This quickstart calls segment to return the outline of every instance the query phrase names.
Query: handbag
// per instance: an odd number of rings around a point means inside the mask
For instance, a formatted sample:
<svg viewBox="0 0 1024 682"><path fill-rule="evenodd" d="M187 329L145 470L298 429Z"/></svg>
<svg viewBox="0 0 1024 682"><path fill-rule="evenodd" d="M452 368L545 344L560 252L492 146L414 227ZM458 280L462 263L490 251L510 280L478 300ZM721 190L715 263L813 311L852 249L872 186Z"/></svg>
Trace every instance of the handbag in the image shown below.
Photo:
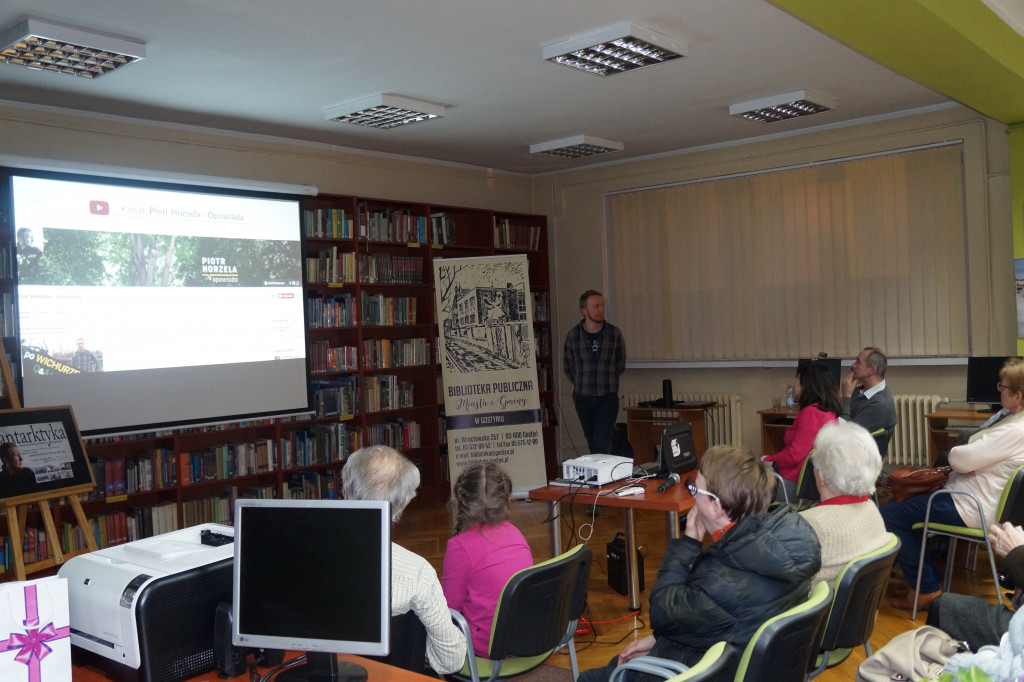
<svg viewBox="0 0 1024 682"><path fill-rule="evenodd" d="M887 682L929 680L938 680L947 660L956 654L969 651L968 643L955 640L940 629L928 625L899 634L865 660L859 667L857 673L857 682Z"/></svg>
<svg viewBox="0 0 1024 682"><path fill-rule="evenodd" d="M896 502L900 502L915 496L935 492L944 486L951 471L950 467L936 467L904 466L892 472L889 477L889 487Z"/></svg>

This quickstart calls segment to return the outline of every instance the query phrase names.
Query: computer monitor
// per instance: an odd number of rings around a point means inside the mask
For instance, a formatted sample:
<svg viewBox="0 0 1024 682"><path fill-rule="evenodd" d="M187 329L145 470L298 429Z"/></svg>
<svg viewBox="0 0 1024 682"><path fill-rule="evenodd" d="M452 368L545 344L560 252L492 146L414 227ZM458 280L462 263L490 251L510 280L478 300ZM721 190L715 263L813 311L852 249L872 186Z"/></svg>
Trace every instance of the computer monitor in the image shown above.
<svg viewBox="0 0 1024 682"><path fill-rule="evenodd" d="M806 358L798 360L798 369L804 365L813 362L822 364L827 367L836 381L837 386L841 385L842 379L842 360L839 358L822 358Z"/></svg>
<svg viewBox="0 0 1024 682"><path fill-rule="evenodd" d="M1008 358L1013 356L993 356L989 357L967 357L967 378L966 401L972 403L986 403L991 406L984 411L998 411L1001 406L1001 397L997 387L999 380L999 373Z"/></svg>
<svg viewBox="0 0 1024 682"><path fill-rule="evenodd" d="M286 670L276 680L366 680L366 670L359 665L338 663L336 653L386 655L389 651L391 573L390 506L387 502L358 501L238 499L235 512L235 553L232 616L232 641L235 646L305 651L307 665Z"/></svg>

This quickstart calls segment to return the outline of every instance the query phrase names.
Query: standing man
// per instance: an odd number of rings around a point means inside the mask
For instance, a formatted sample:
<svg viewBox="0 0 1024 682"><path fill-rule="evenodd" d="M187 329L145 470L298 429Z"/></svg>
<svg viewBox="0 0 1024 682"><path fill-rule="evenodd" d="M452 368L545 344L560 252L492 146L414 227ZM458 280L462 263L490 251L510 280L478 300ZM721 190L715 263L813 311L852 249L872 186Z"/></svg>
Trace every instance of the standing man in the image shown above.
<svg viewBox="0 0 1024 682"><path fill-rule="evenodd" d="M887 358L880 349L866 346L853 362L849 374L843 379L841 388L843 397L844 410L840 418L860 425L873 434L879 430L893 428L897 424L898 418L893 398L886 386L885 377L887 369ZM886 452L881 452L881 457L885 457Z"/></svg>
<svg viewBox="0 0 1024 682"><path fill-rule="evenodd" d="M594 290L587 290L580 296L580 311L583 319L567 333L563 351L563 371L574 387L573 394L574 405L586 438L590 453L606 454L610 452L612 431L619 411L618 393L619 377L625 371L626 353L625 342L619 329L605 321L604 295Z"/></svg>
<svg viewBox="0 0 1024 682"><path fill-rule="evenodd" d="M76 338L76 351L72 356L70 365L81 372L86 373L91 373L100 371L100 363L94 354L85 348L84 338Z"/></svg>

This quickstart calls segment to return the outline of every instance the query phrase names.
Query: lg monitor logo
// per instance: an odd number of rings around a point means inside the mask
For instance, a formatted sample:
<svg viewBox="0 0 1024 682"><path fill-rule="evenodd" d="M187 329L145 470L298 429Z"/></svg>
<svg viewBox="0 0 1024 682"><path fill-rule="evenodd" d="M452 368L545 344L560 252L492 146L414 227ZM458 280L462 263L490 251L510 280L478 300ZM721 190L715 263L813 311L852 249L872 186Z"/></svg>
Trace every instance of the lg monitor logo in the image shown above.
<svg viewBox="0 0 1024 682"><path fill-rule="evenodd" d="M110 211L109 203L107 201L91 200L89 203L89 209L91 214L98 215L109 215Z"/></svg>

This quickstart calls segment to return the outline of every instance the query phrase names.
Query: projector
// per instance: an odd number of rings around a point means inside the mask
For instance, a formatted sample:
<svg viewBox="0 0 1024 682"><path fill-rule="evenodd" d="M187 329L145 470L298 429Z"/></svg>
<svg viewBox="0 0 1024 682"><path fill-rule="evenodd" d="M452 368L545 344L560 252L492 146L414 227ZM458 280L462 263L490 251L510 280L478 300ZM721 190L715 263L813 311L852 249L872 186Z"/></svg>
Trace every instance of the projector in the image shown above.
<svg viewBox="0 0 1024 682"><path fill-rule="evenodd" d="M596 454L583 456L563 462L562 467L564 480L578 481L590 485L601 485L629 477L633 472L633 459L614 455Z"/></svg>

